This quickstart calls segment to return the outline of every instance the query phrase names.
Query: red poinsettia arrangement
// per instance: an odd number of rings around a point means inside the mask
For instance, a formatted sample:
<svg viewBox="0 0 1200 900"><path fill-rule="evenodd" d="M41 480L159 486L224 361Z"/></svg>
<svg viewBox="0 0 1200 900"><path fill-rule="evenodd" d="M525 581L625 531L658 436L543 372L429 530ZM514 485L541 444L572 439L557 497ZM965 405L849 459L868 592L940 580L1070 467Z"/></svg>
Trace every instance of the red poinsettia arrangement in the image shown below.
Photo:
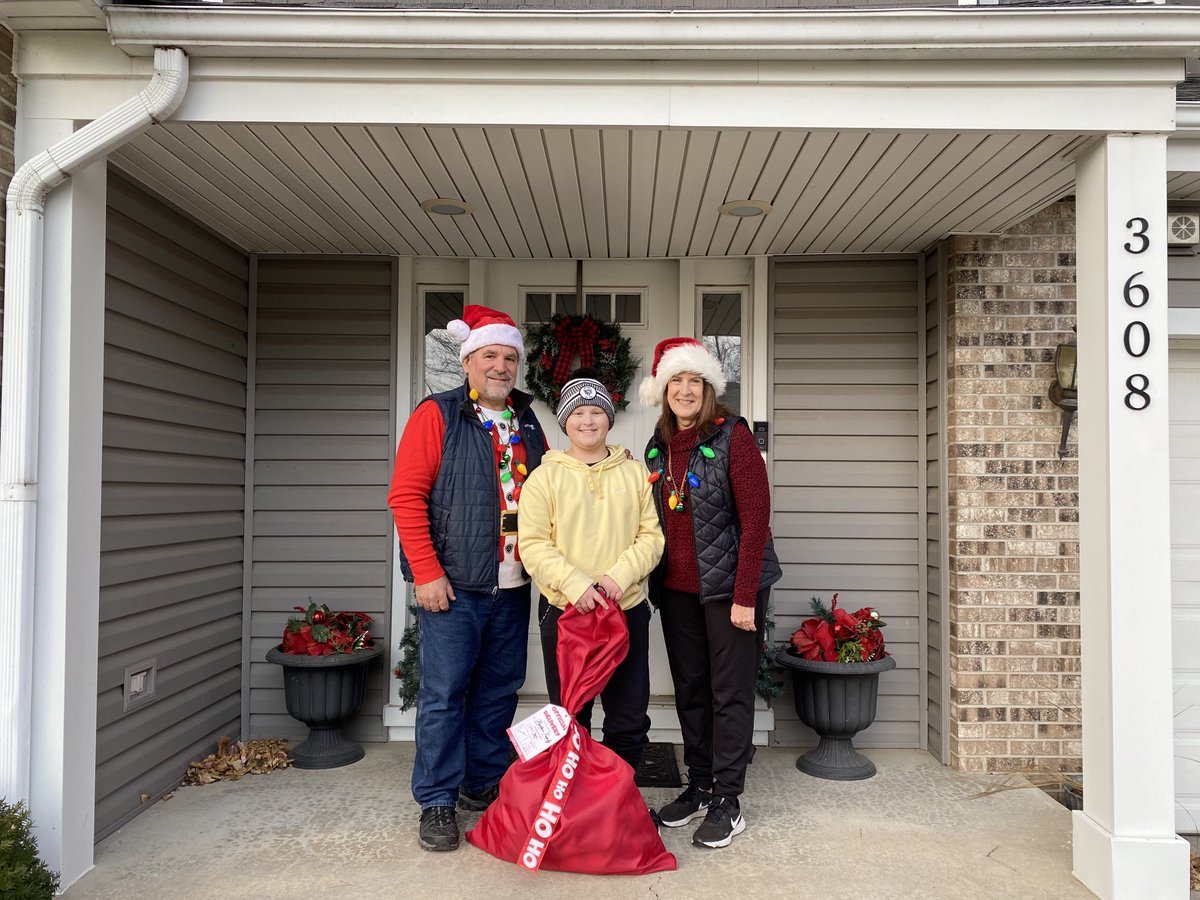
<svg viewBox="0 0 1200 900"><path fill-rule="evenodd" d="M807 620L792 635L790 640L795 653L804 659L845 662L866 662L880 659L889 655L884 649L884 640L881 629L886 625L874 608L864 607L853 613L838 608L838 594L835 593L828 608L816 597L811 600L814 617Z"/></svg>
<svg viewBox="0 0 1200 900"><path fill-rule="evenodd" d="M327 605L320 605L310 602L307 608L299 606L293 607L304 616L290 619L285 627L280 649L286 654L318 656L353 653L371 644L369 626L373 619L369 615L359 612L332 612Z"/></svg>

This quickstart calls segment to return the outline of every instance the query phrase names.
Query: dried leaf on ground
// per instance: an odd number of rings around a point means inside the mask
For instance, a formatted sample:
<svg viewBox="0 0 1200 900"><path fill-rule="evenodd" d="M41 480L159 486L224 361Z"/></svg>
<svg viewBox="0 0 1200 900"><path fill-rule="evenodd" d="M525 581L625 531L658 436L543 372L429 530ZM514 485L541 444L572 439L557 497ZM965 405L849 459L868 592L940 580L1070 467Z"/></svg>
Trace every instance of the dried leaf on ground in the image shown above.
<svg viewBox="0 0 1200 900"><path fill-rule="evenodd" d="M971 779L980 784L983 789L965 799L979 799L1007 791L1029 788L1035 788L1054 793L1065 789L1072 784L1077 784L1077 777L1066 773L1034 769L1021 769L985 780L977 777Z"/></svg>
<svg viewBox="0 0 1200 900"><path fill-rule="evenodd" d="M190 763L184 782L195 785L209 784L221 780L236 780L246 774L266 774L275 769L289 767L292 762L287 753L289 743L282 739L257 739L243 742L233 741L228 737L220 737L217 742L217 750L202 760Z"/></svg>
<svg viewBox="0 0 1200 900"><path fill-rule="evenodd" d="M1196 891L1200 890L1200 856L1192 854L1190 858L1190 887L1192 891Z"/></svg>

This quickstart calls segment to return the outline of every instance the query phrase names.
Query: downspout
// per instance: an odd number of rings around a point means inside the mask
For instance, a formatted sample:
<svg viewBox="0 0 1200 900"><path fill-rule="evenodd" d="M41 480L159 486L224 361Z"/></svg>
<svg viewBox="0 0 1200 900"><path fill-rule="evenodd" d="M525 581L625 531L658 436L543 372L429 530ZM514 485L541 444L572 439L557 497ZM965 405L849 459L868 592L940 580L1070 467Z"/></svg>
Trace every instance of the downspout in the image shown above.
<svg viewBox="0 0 1200 900"><path fill-rule="evenodd" d="M6 254L2 402L0 409L0 701L0 796L11 802L30 799L33 623L37 599L35 582L40 345L41 334L44 204L48 193L67 178L127 142L147 126L169 117L181 102L188 82L188 62L183 50L155 48L153 78L142 91L25 163L14 175L7 196Z"/></svg>

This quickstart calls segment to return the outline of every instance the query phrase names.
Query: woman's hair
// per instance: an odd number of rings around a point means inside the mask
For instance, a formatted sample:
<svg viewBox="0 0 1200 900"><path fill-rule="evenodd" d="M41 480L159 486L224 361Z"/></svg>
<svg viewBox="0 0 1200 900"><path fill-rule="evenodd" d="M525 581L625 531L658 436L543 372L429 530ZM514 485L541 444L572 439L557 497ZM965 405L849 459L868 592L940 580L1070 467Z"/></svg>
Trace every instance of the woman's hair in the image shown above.
<svg viewBox="0 0 1200 900"><path fill-rule="evenodd" d="M704 435L713 429L715 419L732 415L731 411L718 401L713 387L706 379L703 383L703 394L696 423L696 434ZM668 444L679 430L676 417L669 405L666 394L670 387L669 380L663 392L662 409L656 428L656 433L661 443Z"/></svg>

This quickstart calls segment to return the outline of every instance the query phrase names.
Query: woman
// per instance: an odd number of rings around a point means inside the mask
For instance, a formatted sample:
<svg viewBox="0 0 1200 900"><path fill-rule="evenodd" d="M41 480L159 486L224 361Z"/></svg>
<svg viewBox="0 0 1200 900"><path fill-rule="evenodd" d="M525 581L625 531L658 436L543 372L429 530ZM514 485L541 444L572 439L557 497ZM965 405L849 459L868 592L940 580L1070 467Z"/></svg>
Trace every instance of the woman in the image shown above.
<svg viewBox="0 0 1200 900"><path fill-rule="evenodd" d="M644 755L649 729L649 609L642 585L660 558L664 544L644 467L621 447L605 443L615 415L612 399L593 369L575 370L562 390L556 416L570 443L566 451L549 451L523 485L520 501L519 539L522 561L541 591L539 618L549 697L552 703L561 704L561 685L557 663L558 619L570 604L583 614L615 601L624 612L629 632L629 651L601 693L604 709L604 743L636 770ZM591 701L576 715L581 727L590 729Z"/></svg>
<svg viewBox="0 0 1200 900"><path fill-rule="evenodd" d="M694 339L676 336L657 345L651 374L640 386L641 399L648 405L663 405L661 416L645 453L656 505L667 542L663 559L651 578L652 598L660 608L688 772L688 789L658 812L664 826L678 827L704 815L692 841L700 847L725 847L746 827L740 804L747 767L753 755L754 688L758 669L762 630L770 588L782 575L769 530L770 500L765 466L746 421L732 416L717 400L726 387L720 364Z"/></svg>

